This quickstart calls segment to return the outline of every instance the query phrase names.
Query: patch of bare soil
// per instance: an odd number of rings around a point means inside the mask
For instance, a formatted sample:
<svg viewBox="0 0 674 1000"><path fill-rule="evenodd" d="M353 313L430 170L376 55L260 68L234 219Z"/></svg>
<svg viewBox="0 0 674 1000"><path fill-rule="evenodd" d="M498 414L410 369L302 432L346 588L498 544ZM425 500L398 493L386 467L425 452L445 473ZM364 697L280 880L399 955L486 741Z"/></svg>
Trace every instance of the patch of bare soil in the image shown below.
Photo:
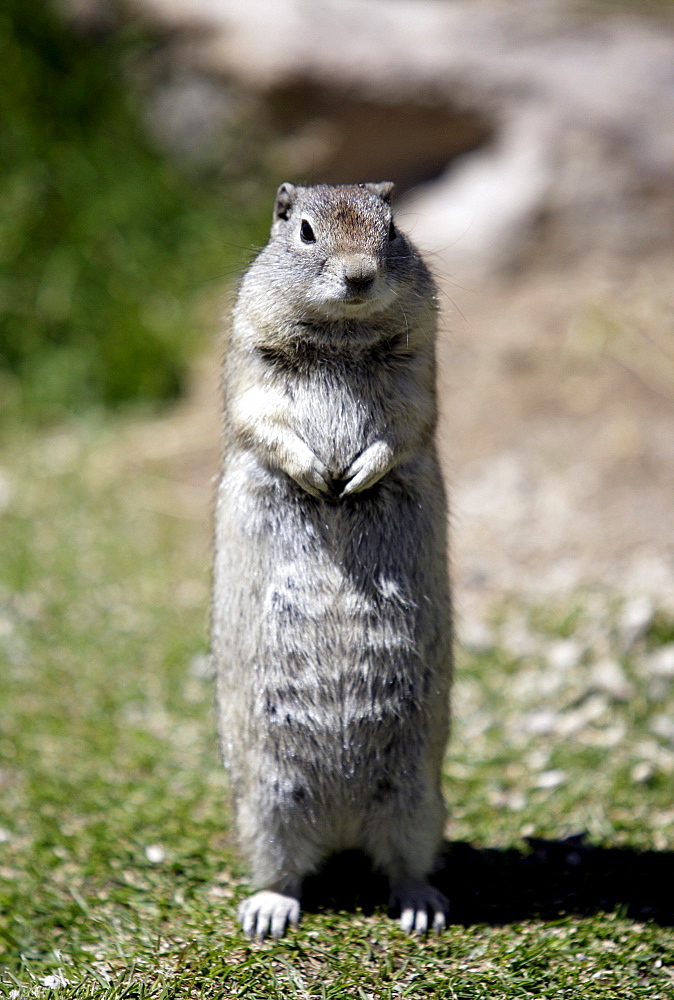
<svg viewBox="0 0 674 1000"><path fill-rule="evenodd" d="M646 593L665 605L674 605L674 321L673 260L662 257L633 266L584 261L562 273L527 271L488 293L455 291L463 315L450 315L441 343L442 450L452 485L454 566L459 598L469 608L513 591L531 598L562 596L583 585L597 585L625 593Z"/></svg>

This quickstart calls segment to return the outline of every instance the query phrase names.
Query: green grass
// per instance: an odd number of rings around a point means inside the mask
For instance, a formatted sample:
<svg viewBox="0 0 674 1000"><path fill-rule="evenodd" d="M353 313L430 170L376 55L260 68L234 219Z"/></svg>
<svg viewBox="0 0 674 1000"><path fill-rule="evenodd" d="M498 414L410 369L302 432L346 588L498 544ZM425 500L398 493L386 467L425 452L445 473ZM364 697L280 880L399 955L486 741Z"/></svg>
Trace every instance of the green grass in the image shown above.
<svg viewBox="0 0 674 1000"><path fill-rule="evenodd" d="M525 609L511 603L494 622L494 648L462 655L455 697L456 727L446 768L451 838L474 846L455 850L456 921L440 939L408 940L379 906L372 913L319 910L305 915L298 930L279 943L250 944L238 930L234 912L247 887L230 832L226 782L216 754L210 682L204 676L209 564L209 526L185 515L170 465L139 459L134 441L146 428L116 419L103 424L73 424L49 435L15 437L0 452L0 496L5 506L0 541L0 930L1 994L8 997L101 998L151 997L472 998L666 998L674 995L674 933L661 913L633 912L631 895L644 887L620 883L640 868L639 850L652 849L657 871L672 851L674 740L661 720L674 714L672 687L648 671L649 656L672 637L672 619L661 609L644 634L627 647L620 629L620 603L596 590L579 595L574 607ZM603 866L610 902L569 868L525 837L560 838L580 831L588 834L587 866ZM625 691L605 691L596 677L595 662L613 656L622 666ZM559 642L579 643L576 666L563 670ZM529 651L514 653L513 629L529 636Z"/></svg>

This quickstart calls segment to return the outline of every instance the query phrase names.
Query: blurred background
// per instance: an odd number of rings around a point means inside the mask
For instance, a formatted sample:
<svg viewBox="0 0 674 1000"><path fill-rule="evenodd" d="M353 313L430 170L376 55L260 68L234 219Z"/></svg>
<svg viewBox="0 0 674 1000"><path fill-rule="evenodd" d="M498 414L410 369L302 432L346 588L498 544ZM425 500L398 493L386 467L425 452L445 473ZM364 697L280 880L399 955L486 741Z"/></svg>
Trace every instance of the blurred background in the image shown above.
<svg viewBox="0 0 674 1000"><path fill-rule="evenodd" d="M218 459L218 370L221 325L236 279L266 237L274 192L279 182L395 180L399 222L427 252L443 293L440 343L441 445L453 496L453 547L459 606L467 641L478 643L483 607L509 591L537 599L597 584L639 597L645 615L656 603L674 607L674 8L669 0L325 0L124 0L61 0L41 5L5 0L0 17L0 443L14 440L19 428L53 442L73 422L125 420L120 450L138 469L160 459L172 470L147 503L200 523L207 538L212 485ZM0 500L11 495L11 469L0 480Z"/></svg>
<svg viewBox="0 0 674 1000"><path fill-rule="evenodd" d="M674 0L4 0L0 5L0 974L10 996L286 996L305 981L333 995L352 995L351 969L361 968L368 995L397 988L498 996L670 996L674 774ZM441 290L439 338L440 446L449 485L459 667L454 691L454 736L445 766L452 841L479 845L457 853L456 924L447 945L426 942L411 960L381 925L314 915L321 940L336 942L316 952L316 929L291 946L293 967L243 949L235 917L241 871L228 830L226 778L217 756L208 658L211 510L219 457L219 384L223 334L237 280L266 238L277 184L283 181L394 181L399 225L425 249ZM361 933L362 957L343 961Z"/></svg>

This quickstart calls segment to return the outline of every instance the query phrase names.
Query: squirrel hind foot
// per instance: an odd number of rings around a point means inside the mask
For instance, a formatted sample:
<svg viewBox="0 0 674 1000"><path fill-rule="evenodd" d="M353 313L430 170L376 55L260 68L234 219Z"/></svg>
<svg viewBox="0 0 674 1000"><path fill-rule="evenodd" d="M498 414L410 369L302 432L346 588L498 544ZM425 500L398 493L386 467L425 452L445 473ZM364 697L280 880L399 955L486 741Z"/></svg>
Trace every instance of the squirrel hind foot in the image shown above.
<svg viewBox="0 0 674 1000"><path fill-rule="evenodd" d="M269 934L276 939L282 937L288 926L296 926L299 921L300 913L300 906L299 899L294 896L268 890L262 890L245 900L239 908L238 914L245 934L251 939L264 940Z"/></svg>
<svg viewBox="0 0 674 1000"><path fill-rule="evenodd" d="M405 933L421 936L425 935L429 929L438 934L445 928L449 911L449 903L445 895L426 882L410 882L392 888L389 900L389 909L394 916L399 915L400 924Z"/></svg>

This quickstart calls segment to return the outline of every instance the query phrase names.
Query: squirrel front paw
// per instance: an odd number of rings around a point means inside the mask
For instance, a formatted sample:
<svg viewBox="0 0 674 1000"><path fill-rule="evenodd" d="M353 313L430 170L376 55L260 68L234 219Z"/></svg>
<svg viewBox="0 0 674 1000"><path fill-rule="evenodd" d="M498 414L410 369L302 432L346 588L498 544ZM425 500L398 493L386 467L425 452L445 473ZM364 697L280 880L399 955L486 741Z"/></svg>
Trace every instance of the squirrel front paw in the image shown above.
<svg viewBox="0 0 674 1000"><path fill-rule="evenodd" d="M327 466L302 442L298 442L287 462L284 466L284 471L306 492L319 499L335 498L332 475Z"/></svg>
<svg viewBox="0 0 674 1000"><path fill-rule="evenodd" d="M389 471L393 464L393 451L390 445L382 439L374 442L361 452L344 473L341 481L347 481L340 493L340 497L363 491L371 487L377 482Z"/></svg>

